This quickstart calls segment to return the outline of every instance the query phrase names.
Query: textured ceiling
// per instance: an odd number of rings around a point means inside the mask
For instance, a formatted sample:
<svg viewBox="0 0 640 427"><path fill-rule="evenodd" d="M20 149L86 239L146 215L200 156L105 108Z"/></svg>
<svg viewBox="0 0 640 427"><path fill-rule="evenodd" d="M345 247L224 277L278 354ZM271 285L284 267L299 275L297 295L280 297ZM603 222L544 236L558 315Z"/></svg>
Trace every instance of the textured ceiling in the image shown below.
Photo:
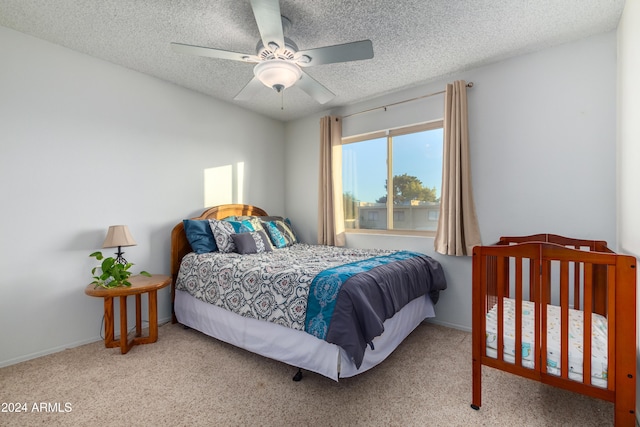
<svg viewBox="0 0 640 427"><path fill-rule="evenodd" d="M335 99L321 106L296 86L285 91L283 99L274 91L265 87L252 101L233 101L234 97L253 76L253 64L184 55L171 50L169 42L177 42L253 54L260 37L249 0L0 0L0 25L7 27L176 84L276 119L286 121L424 83L451 74L521 54L615 29L621 16L625 0L280 0L281 13L292 21L292 26L285 35L294 41L301 50L368 39L373 41L374 58L370 60L308 67L305 71L336 94Z"/></svg>

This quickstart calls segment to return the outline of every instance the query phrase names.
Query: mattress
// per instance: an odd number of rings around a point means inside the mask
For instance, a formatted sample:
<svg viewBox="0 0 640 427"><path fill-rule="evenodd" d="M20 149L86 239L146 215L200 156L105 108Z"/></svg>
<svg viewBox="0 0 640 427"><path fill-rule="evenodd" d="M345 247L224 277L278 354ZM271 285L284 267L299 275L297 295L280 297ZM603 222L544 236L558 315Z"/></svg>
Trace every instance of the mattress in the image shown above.
<svg viewBox="0 0 640 427"><path fill-rule="evenodd" d="M384 361L401 342L425 319L435 317L434 305L428 296L420 297L413 300L392 317L384 322L385 332L373 340L374 349L367 348L362 364L358 369L340 347L317 338L303 331L293 329L275 323L242 316L195 298L185 291L176 290L175 299L175 314L180 323L213 337L252 352L310 371L323 375L336 381L340 378L351 377L364 372Z"/></svg>
<svg viewBox="0 0 640 427"><path fill-rule="evenodd" d="M607 388L607 318L594 313L592 317L592 336L591 385L603 388ZM583 382L583 359L584 315L582 311L569 309L569 378L576 381ZM561 312L560 307L553 305L547 305L547 373L560 377L561 371L560 337L561 333ZM535 330L535 306L533 302L523 300L522 309L522 365L533 370L536 354L534 334ZM515 300L508 298L503 298L504 332L504 360L509 363L515 363ZM486 314L486 334L487 356L497 359L497 304Z"/></svg>

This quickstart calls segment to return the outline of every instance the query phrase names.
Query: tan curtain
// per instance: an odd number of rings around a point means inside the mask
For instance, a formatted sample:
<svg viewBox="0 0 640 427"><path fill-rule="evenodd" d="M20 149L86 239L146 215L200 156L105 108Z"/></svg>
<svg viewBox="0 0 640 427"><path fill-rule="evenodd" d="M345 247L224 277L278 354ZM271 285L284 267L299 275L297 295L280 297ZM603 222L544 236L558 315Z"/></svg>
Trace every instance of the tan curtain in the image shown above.
<svg viewBox="0 0 640 427"><path fill-rule="evenodd" d="M342 169L342 149L341 145L342 129L341 117L327 116L320 119L320 160L318 214L318 244L341 246L345 245L343 202L341 173Z"/></svg>
<svg viewBox="0 0 640 427"><path fill-rule="evenodd" d="M480 234L473 200L470 169L468 127L466 81L457 81L447 85L445 98L443 163L442 190L440 212L434 245L437 253L460 256L471 255L473 246L481 244Z"/></svg>

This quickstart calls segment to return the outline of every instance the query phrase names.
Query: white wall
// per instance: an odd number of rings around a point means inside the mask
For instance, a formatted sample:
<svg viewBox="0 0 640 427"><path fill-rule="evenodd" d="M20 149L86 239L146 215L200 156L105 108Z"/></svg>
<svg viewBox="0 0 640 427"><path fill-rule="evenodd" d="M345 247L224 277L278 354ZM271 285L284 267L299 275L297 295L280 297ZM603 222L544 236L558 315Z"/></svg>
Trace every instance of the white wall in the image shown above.
<svg viewBox="0 0 640 427"><path fill-rule="evenodd" d="M616 244L616 163L616 33L605 34L515 58L460 74L417 88L406 90L331 113L344 115L443 90L447 82L460 79L474 82L474 87L468 90L472 171L475 200L483 243L491 244L502 235L521 235L545 232L577 237L607 240L614 248ZM286 130L288 174L286 192L286 212L299 226L303 239L316 242L319 115L288 123ZM448 278L449 289L443 292L436 308L438 322L463 329L471 328L471 258L448 257L433 253L433 238L379 236L351 234L347 238L347 246L418 250L428 254L442 263ZM344 119L344 134L360 133L442 117L443 97L439 95L384 110Z"/></svg>
<svg viewBox="0 0 640 427"><path fill-rule="evenodd" d="M0 352L0 366L99 339L103 301L83 294L95 262L87 256L101 247L108 225L127 224L139 245L125 249L127 259L136 264L133 269L169 274L169 232L181 219L198 214L204 209L203 169L244 162L244 185L236 199L263 207L274 214L284 212L284 124L139 73L0 27L0 201ZM159 319L170 319L169 287L159 293Z"/></svg>
<svg viewBox="0 0 640 427"><path fill-rule="evenodd" d="M637 77L640 73L640 55L637 50L640 43L640 1L627 1L618 29L618 147L617 151L618 163L617 177L618 181L617 191L618 201L618 235L619 251L640 258L640 192L637 187L640 182L640 129L640 99L638 95L640 91L640 82ZM640 382L638 382L636 393L636 408L640 408ZM640 347L637 352L638 373L640 371ZM637 312L637 328L640 329L640 316ZM636 274L640 283L640 273ZM636 307L640 307L639 299Z"/></svg>

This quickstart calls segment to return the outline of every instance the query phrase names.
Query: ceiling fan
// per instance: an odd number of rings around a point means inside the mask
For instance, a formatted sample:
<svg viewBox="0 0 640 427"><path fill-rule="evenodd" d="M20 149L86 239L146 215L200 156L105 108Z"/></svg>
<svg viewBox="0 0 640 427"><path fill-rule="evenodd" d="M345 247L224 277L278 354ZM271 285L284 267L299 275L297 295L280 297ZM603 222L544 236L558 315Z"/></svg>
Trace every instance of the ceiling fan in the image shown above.
<svg viewBox="0 0 640 427"><path fill-rule="evenodd" d="M263 85L273 89L279 93L295 84L322 105L335 96L331 91L308 75L302 68L318 65L361 60L373 58L373 49L371 40L366 40L305 50L299 50L294 42L283 35L292 23L280 14L279 0L251 0L251 4L261 38L257 45L255 55L179 43L171 43L172 49L177 52L214 58L239 61L256 64L254 68L254 77L233 99L243 101L251 99Z"/></svg>

